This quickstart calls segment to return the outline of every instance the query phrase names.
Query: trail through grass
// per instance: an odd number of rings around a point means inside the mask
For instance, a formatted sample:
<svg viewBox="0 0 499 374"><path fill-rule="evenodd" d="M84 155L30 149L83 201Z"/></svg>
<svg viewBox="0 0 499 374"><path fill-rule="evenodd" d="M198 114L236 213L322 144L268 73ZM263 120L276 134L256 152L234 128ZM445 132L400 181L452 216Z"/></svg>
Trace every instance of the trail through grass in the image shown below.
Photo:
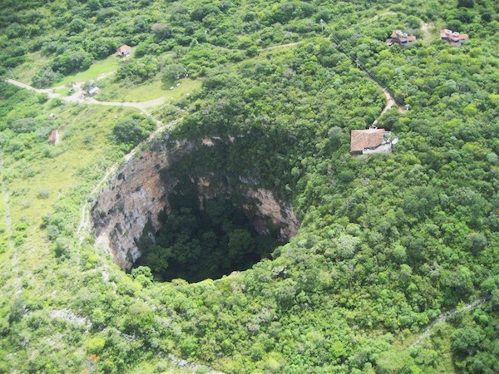
<svg viewBox="0 0 499 374"><path fill-rule="evenodd" d="M113 55L105 59L97 61L90 66L90 68L85 71L70 75L66 77L61 81L57 83L57 87L58 86L66 85L71 82L84 82L92 79L96 79L99 75L111 72L118 69L120 60L117 56Z"/></svg>

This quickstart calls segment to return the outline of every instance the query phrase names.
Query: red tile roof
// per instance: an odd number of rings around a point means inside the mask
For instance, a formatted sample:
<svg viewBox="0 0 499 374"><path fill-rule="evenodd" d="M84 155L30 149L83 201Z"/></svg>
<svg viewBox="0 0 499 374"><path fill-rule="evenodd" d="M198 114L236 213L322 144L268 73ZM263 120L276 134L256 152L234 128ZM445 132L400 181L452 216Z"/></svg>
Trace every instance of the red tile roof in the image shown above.
<svg viewBox="0 0 499 374"><path fill-rule="evenodd" d="M383 136L385 131L384 129L370 129L366 130L351 130L351 152L362 151L367 148L374 148L382 144L383 140Z"/></svg>
<svg viewBox="0 0 499 374"><path fill-rule="evenodd" d="M122 53L130 49L131 49L131 47L127 45L122 45L121 47L117 48L116 52L118 53Z"/></svg>

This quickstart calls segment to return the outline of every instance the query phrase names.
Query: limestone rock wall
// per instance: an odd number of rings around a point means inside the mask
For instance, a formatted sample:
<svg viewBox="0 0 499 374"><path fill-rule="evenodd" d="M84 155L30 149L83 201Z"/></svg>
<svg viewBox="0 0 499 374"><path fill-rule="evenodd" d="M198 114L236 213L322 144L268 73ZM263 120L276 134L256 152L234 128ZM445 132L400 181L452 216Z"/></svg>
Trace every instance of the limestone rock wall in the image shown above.
<svg viewBox="0 0 499 374"><path fill-rule="evenodd" d="M147 150L132 158L119 169L111 179L92 206L91 213L93 229L98 241L106 245L116 263L124 270L129 270L133 264L140 256L136 243L142 235L147 224L152 224L149 228L151 236L161 227L158 218L159 212L167 206L167 196L176 183L173 179L169 185L161 180L160 170L168 168L171 158L169 154L173 151L164 147L157 150Z"/></svg>
<svg viewBox="0 0 499 374"><path fill-rule="evenodd" d="M116 172L94 203L91 210L93 230L98 242L105 244L116 264L125 270L129 270L141 255L137 243L144 233L154 239L154 234L161 226L157 215L164 209L169 210L167 197L179 181L172 176L170 180L161 179L160 173L167 171L169 167L177 158L195 151L198 146L185 142L169 148L164 146L144 151L138 156L133 157ZM244 197L242 207L248 214L255 228L262 233L268 232L267 224L270 219L274 226L278 227L280 239L285 241L296 235L299 226L299 222L291 206L276 200L272 191L258 188L256 181L248 181L240 178L241 183L236 190L228 186L212 185L210 180L214 173L207 170L203 176L190 176L197 186L200 205L204 199L219 198L230 198L232 194L237 193Z"/></svg>
<svg viewBox="0 0 499 374"><path fill-rule="evenodd" d="M287 241L296 235L299 227L299 221L292 207L282 202L277 201L272 191L259 188L258 190L248 189L246 195L249 197L257 201L258 216L261 218L270 218L275 226L279 227L279 239L283 241Z"/></svg>

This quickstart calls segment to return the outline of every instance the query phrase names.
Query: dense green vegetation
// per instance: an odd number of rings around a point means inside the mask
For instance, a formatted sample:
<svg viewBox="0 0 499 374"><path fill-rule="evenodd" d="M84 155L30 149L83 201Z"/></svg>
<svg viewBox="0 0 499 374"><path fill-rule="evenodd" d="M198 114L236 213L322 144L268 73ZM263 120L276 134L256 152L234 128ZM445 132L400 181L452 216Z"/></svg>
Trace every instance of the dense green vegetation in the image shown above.
<svg viewBox="0 0 499 374"><path fill-rule="evenodd" d="M273 4L257 0L206 2L195 0L172 2L113 0L30 1L2 1L0 29L0 74L22 78L36 86L51 86L113 53L124 42L136 48L133 56L122 62L114 78L124 89L159 79L171 86L181 78L203 79L201 89L153 113L159 119L185 118L169 132L169 141L213 139L215 145L231 144L231 153L204 147L199 158L183 166L189 175L220 168L238 178L253 179L292 204L302 221L299 235L252 268L217 280L156 282L150 268L141 265L128 274L118 270L102 247L80 226L82 210L95 195L99 180L120 157L153 129L154 120L131 109L68 103L0 82L0 133L2 190L0 232L0 372L165 372L182 369L174 364L177 356L200 364L192 370L205 373L211 367L230 373L370 372L375 373L499 372L499 116L499 34L498 3L490 0L421 1L284 2ZM393 153L356 157L349 156L349 130L366 128L377 118L380 126L392 130L400 139ZM412 108L405 114L393 109L378 118L386 98L380 88L356 65L358 61ZM396 27L413 33L420 39L410 48L389 47L383 42ZM470 40L460 49L439 40L438 29L446 27L470 34ZM164 220L192 220L193 214L180 208ZM55 146L47 145L47 135L56 128L61 130L61 142ZM163 246L177 245L168 234ZM170 277L189 277L182 271ZM249 243L233 246L236 252Z"/></svg>
<svg viewBox="0 0 499 374"><path fill-rule="evenodd" d="M192 282L197 282L208 278L217 279L234 271L247 269L260 260L269 256L278 243L277 238L278 230L268 234L259 234L252 225L244 211L228 199L222 199L218 198L205 200L201 209L195 186L189 180L176 186L178 192L170 194L169 199L170 212L161 214L162 227L156 234L156 238L152 244L145 236L139 246L143 248L143 257L139 259L138 266L148 266L157 280L168 281L179 278Z"/></svg>
<svg viewBox="0 0 499 374"><path fill-rule="evenodd" d="M113 131L114 139L117 143L122 144L125 150L129 150L135 146L148 135L151 131L155 129L155 123L150 119L142 116L138 114L134 114L131 118L119 121L113 126Z"/></svg>

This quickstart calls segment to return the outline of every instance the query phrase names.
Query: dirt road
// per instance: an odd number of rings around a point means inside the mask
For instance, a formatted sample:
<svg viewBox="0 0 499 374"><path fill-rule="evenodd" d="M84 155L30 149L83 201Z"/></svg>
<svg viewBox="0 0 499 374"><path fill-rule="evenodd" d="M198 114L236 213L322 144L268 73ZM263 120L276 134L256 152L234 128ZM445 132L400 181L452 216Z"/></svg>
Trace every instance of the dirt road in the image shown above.
<svg viewBox="0 0 499 374"><path fill-rule="evenodd" d="M49 98L59 98L64 101L69 102L77 103L79 104L85 102L91 104L109 106L119 106L136 108L148 114L147 109L161 105L166 101L167 97L161 97L156 99L143 102L109 102L99 101L93 98L84 97L82 87L83 83L76 83L73 87L76 91L70 96L63 96L60 94L52 92L55 89L38 89L18 81L11 79L5 79L6 82L21 88L31 90L43 94L47 94ZM109 72L99 76L99 80L112 74L114 72Z"/></svg>
<svg viewBox="0 0 499 374"><path fill-rule="evenodd" d="M18 81L11 79L6 78L5 80L6 82L19 87L22 88L34 91L38 93L47 94L49 98L56 98L60 96L60 95L53 92L53 89L38 89Z"/></svg>

